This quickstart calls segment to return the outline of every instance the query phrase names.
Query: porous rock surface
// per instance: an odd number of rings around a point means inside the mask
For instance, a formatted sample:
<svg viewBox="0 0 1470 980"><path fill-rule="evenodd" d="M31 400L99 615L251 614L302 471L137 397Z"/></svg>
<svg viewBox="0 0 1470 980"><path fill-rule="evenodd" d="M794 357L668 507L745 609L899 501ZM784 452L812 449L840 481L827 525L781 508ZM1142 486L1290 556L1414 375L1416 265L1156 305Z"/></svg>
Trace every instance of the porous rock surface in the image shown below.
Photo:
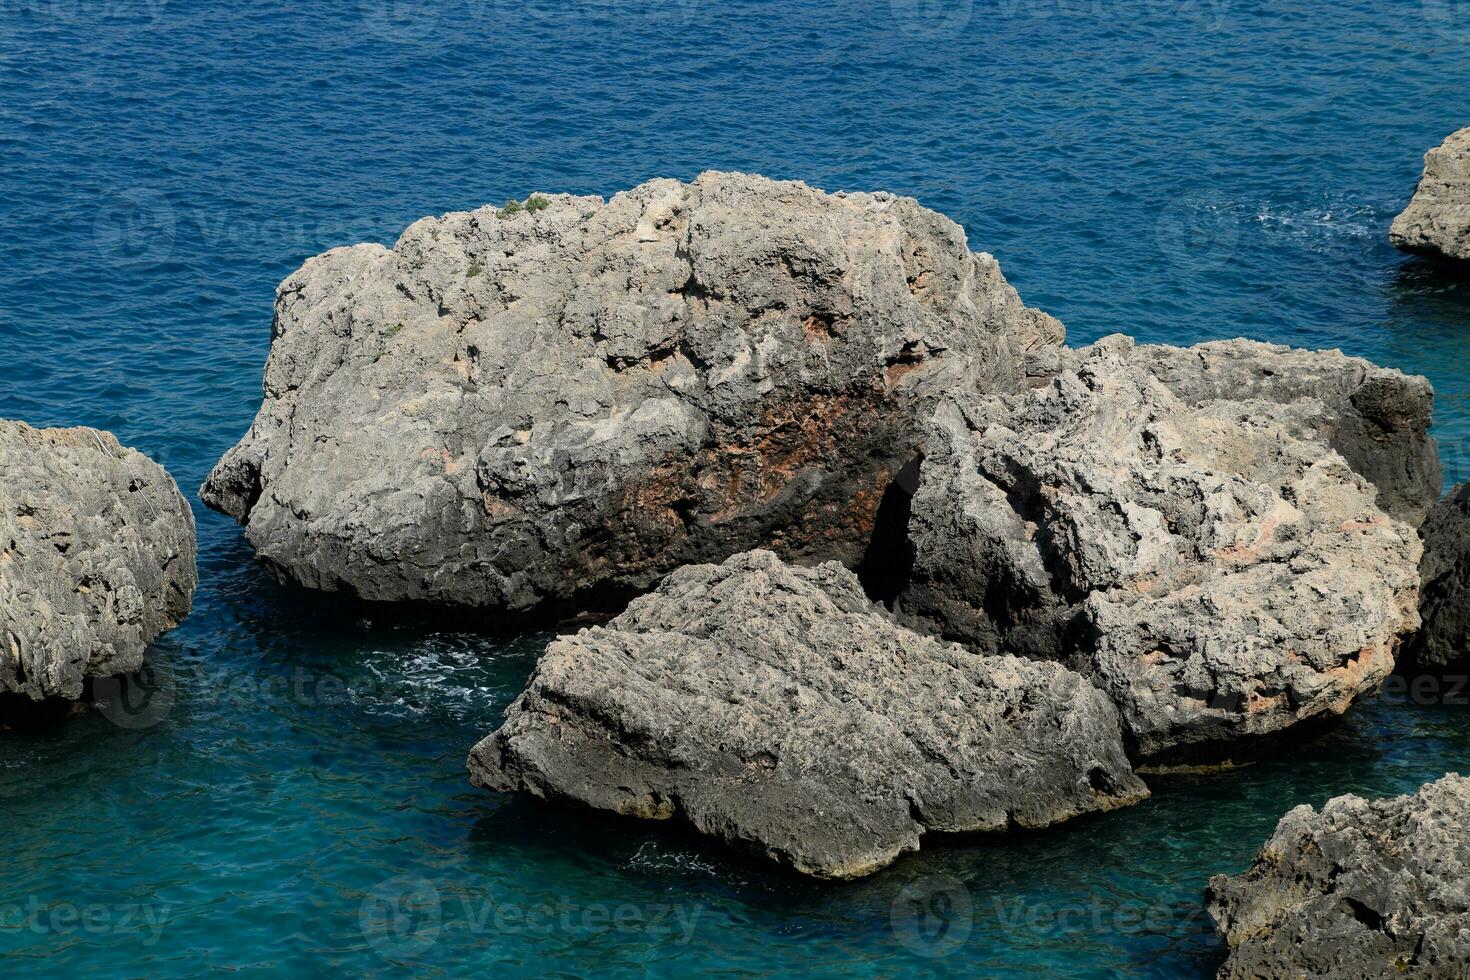
<svg viewBox="0 0 1470 980"><path fill-rule="evenodd" d="M312 258L279 288L263 406L245 438L222 459L202 489L204 501L242 520L260 559L286 579L381 600L426 600L496 609L577 605L599 592L623 600L682 563L723 558L758 545L804 560L859 560L886 484L913 455L923 420L939 391L1010 391L1022 384L1028 354L1061 342L1061 323L1023 305L990 255L970 253L961 227L907 199L880 193L827 194L797 183L712 171L689 183L657 179L610 199L549 195L515 211L487 208L418 221L389 249L368 243Z"/></svg>
<svg viewBox="0 0 1470 980"><path fill-rule="evenodd" d="M112 434L88 428L38 430L20 422L0 420L0 690L39 701L47 698L80 699L86 680L139 670L147 644L188 615L197 580L195 528L192 513L171 477L155 461L121 445Z"/></svg>
<svg viewBox="0 0 1470 980"><path fill-rule="evenodd" d="M1410 645L1416 669L1437 673L1449 669L1463 670L1470 665L1470 482L1458 486L1432 509L1421 531L1424 542L1424 555L1421 564L1421 595L1420 608L1423 626Z"/></svg>
<svg viewBox="0 0 1470 980"><path fill-rule="evenodd" d="M685 818L701 832L748 848L808 875L843 879L868 874L916 848L927 831L988 831L1040 827L1137 802L1148 792L1127 761L1117 711L1094 687L1059 665L975 654L904 629L866 598L856 577L834 562L807 569L786 565L770 552L753 550L718 564L682 567L610 623L553 641L501 728L474 748L468 764L474 783L495 790L517 790L643 818Z"/></svg>
<svg viewBox="0 0 1470 980"><path fill-rule="evenodd" d="M1470 819L1470 780L1452 774L1405 797L1372 800L1350 795L1331 800L1319 812L1306 805L1288 812L1247 872L1237 877L1217 876L1210 881L1208 906L1233 951L1218 976L1231 980L1277 977L1312 978L1439 978L1461 980L1470 973Z"/></svg>
<svg viewBox="0 0 1470 980"><path fill-rule="evenodd" d="M1453 133L1440 145L1425 154L1423 174L1408 207L1392 222L1389 239L1398 247L1407 251L1458 260L1470 260L1470 127Z"/></svg>
<svg viewBox="0 0 1470 980"><path fill-rule="evenodd" d="M1025 394L946 404L936 414L909 519L914 568L894 608L905 623L976 647L1065 662L1094 681L1119 706L1139 757L1160 764L1218 755L1236 740L1274 734L1303 721L1338 714L1390 674L1400 639L1417 626L1419 539L1413 529L1375 506L1375 489L1329 446L1327 436L1341 417L1319 399L1239 386L1213 394L1174 371L1186 357L1198 365L1215 353L1139 348L1117 335L1068 356L1066 368L1047 385Z"/></svg>
<svg viewBox="0 0 1470 980"><path fill-rule="evenodd" d="M1132 354L1137 363L1185 403L1194 408L1218 401L1264 401L1291 406L1297 425L1333 450L1377 489L1377 505L1391 516L1417 527L1441 495L1443 475L1435 440L1430 435L1435 394L1428 380L1331 350L1314 351L1241 339L1203 343L1187 348L1164 345L1137 345Z"/></svg>

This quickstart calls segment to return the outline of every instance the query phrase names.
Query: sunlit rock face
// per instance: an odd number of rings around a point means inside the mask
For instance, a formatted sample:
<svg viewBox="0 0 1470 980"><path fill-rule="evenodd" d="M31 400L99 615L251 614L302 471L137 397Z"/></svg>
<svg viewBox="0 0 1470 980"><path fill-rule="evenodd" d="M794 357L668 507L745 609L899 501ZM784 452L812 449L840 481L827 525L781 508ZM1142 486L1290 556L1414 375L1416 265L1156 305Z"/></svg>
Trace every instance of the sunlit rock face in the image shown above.
<svg viewBox="0 0 1470 980"><path fill-rule="evenodd" d="M195 526L191 510L162 466L119 443L112 434L91 428L37 430L24 423L0 420L0 691L34 700L83 698L86 680L139 670L148 644L188 616L197 581ZM8 723L0 708L0 726Z"/></svg>
<svg viewBox="0 0 1470 980"><path fill-rule="evenodd" d="M310 260L280 286L263 406L245 438L222 459L201 491L206 502L240 519L261 560L287 580L382 600L427 600L503 611L580 605L602 595L624 600L686 562L717 560L758 545L799 560L859 561L887 484L916 453L924 423L939 393L1016 391L1029 355L1061 343L1061 323L1023 305L991 256L970 252L961 227L911 200L884 194L825 194L803 184L729 173L707 173L690 183L658 179L610 199L548 195L512 209L487 208L417 221L390 250L374 244L338 249Z"/></svg>
<svg viewBox="0 0 1470 980"><path fill-rule="evenodd" d="M1117 710L1087 680L1059 665L1006 656L985 656L905 630L866 597L855 575L833 562L807 569L788 565L768 551L753 551L714 565L684 566L608 624L553 641L501 728L477 745L468 760L471 779L487 789L519 791L646 819L682 819L707 834L817 878L852 878L871 873L919 846L923 834L1037 828L1139 802L1149 793L1129 764Z"/></svg>
<svg viewBox="0 0 1470 980"><path fill-rule="evenodd" d="M1402 250L1459 261L1470 260L1470 127L1456 132L1425 155L1423 174L1408 207L1393 222L1390 232L1391 241Z"/></svg>
<svg viewBox="0 0 1470 980"><path fill-rule="evenodd" d="M1192 350L1138 347L1122 336L1064 355L1062 369L1049 384L1023 394L953 402L935 413L908 527L914 566L894 608L914 628L964 641L977 648L1063 662L1087 676L1118 705L1139 757L1158 762L1229 755L1235 744L1339 713L1391 673L1400 639L1417 627L1419 539L1413 528L1378 507L1383 494L1332 447L1336 434L1354 425L1325 383L1285 398L1297 353L1280 349L1274 381L1254 389L1244 380L1214 392L1178 373L1181 363L1258 362L1271 348ZM1364 387L1365 365L1330 353L1316 356L1317 368L1338 367ZM1366 381L1417 395L1421 380L1381 371Z"/></svg>

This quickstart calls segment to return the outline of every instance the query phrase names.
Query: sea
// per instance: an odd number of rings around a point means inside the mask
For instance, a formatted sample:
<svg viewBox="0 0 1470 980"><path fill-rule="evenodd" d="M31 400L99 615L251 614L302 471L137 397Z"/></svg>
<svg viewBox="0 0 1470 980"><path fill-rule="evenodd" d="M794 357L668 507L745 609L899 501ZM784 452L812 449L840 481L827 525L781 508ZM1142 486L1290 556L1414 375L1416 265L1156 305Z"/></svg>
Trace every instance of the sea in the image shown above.
<svg viewBox="0 0 1470 980"><path fill-rule="evenodd" d="M1399 794L1470 764L1470 691L1386 690L1319 738L1232 773L1154 779L1149 803L1040 834L933 842L876 876L847 885L804 881L679 830L477 791L466 780L465 755L519 692L550 634L363 607L277 585L255 562L238 526L201 506L194 492L216 459L242 435L259 405L275 285L310 256L340 244L393 240L418 217L551 192L609 195L650 178L730 168L826 188L909 194L964 225L973 250L992 252L1027 303L1060 316L1077 345L1116 331L1171 345L1238 336L1345 352L1430 378L1447 483L1470 478L1470 281L1389 246L1387 227L1412 194L1425 151L1470 121L1470 4L1448 0L555 0L0 0L0 418L105 428L167 466L195 505L202 581L191 617L156 643L126 710L97 711L57 728L0 737L0 976L429 976L1208 977L1226 955L1202 904L1211 875L1242 872L1285 812L1346 793Z"/></svg>

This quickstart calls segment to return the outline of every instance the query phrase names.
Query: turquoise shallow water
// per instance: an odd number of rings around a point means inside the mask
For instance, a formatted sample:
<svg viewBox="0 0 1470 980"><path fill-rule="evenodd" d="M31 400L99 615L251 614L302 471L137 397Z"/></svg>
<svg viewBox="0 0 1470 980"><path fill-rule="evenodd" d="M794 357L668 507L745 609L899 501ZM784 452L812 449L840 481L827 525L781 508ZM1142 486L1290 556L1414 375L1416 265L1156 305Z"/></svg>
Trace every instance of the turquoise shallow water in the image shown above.
<svg viewBox="0 0 1470 980"><path fill-rule="evenodd" d="M1470 477L1470 288L1390 249L1386 226L1411 193L1423 150L1470 120L1470 12L1464 4L1215 0L919 0L757 3L750 0L444 0L228 4L209 0L0 0L0 417L106 427L163 462L192 490L256 410L274 285L309 255L340 243L391 239L414 217L540 191L612 192L650 177L733 167L838 187L907 192L965 224L974 247L993 251L1027 300L1062 317L1076 343L1116 330L1175 344L1238 335L1345 350L1431 377L1438 392L1438 430L1451 479ZM1208 875L1242 868L1286 808L1346 792L1399 793L1470 762L1466 707L1370 702L1322 741L1239 774L1159 782L1150 804L1047 835L936 846L861 884L835 887L796 882L686 836L473 792L463 777L463 756L520 688L545 637L473 634L427 618L393 619L279 588L255 567L236 527L200 508L202 586L193 616L152 652L157 675L139 711L0 741L0 971L7 976L256 974L747 974L802 970L824 975L1204 976L1222 957L1199 903Z"/></svg>

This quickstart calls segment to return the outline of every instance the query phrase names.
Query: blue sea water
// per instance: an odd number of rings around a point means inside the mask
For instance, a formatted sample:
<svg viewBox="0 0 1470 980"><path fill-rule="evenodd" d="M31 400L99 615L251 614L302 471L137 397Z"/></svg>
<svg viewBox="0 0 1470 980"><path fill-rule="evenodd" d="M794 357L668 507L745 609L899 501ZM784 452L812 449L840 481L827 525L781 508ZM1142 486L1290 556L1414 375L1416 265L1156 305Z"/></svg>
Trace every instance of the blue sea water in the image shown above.
<svg viewBox="0 0 1470 980"><path fill-rule="evenodd" d="M1470 477L1470 285L1391 249L1386 227L1412 191L1423 151L1470 120L1470 8L1449 0L953 0L526 0L257 0L0 0L0 417L104 427L161 461L192 491L257 409L275 284L308 256L341 243L392 239L415 217L549 191L609 194L651 177L740 168L835 189L886 189L912 195L964 224L974 248L993 252L1027 301L1062 317L1077 343L1117 330L1172 344L1239 335L1358 354L1432 378L1448 477ZM1470 709L1385 697L1362 706L1321 741L1231 775L1157 781L1149 804L1047 834L937 845L864 882L837 886L799 882L671 829L617 821L474 791L464 779L464 755L520 689L546 636L472 633L428 617L388 617L279 587L256 567L237 527L197 505L202 583L193 616L152 651L153 674L137 713L88 716L59 729L0 740L0 975L170 976L223 972L302 975L750 975L1209 976L1224 956L1200 904L1209 875L1241 870L1287 808L1348 792L1403 793L1470 760Z"/></svg>

